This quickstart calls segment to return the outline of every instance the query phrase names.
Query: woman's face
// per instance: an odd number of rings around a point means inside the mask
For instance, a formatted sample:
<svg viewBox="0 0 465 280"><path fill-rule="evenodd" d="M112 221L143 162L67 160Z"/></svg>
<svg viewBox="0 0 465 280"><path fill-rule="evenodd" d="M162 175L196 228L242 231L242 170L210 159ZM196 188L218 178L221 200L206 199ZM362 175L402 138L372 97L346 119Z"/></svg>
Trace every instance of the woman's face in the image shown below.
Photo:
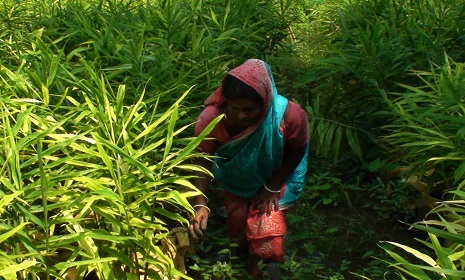
<svg viewBox="0 0 465 280"><path fill-rule="evenodd" d="M245 128L250 126L254 124L261 119L263 107L261 103L252 100L248 98L244 98L240 97L241 98L233 98L227 100L227 104L228 112L227 117L233 119L234 123L241 127Z"/></svg>

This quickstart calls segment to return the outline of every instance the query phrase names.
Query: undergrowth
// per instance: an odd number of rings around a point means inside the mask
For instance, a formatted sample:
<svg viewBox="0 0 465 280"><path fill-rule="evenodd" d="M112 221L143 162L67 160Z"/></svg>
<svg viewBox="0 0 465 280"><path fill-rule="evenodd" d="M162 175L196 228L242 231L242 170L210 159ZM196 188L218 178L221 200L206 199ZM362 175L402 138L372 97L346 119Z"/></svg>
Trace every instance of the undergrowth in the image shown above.
<svg viewBox="0 0 465 280"><path fill-rule="evenodd" d="M288 232L285 238L285 261L276 266L273 273L277 272L282 279L361 279L365 277L372 279L399 279L394 269L390 269L380 260L387 257L381 246L389 246L380 242L385 240L409 242L419 232L411 231L404 222L410 222L415 216L415 209L409 206L407 197L412 195L408 186L400 184L389 194L379 178L374 178L359 185L344 178L344 174L329 164L322 164L322 161L310 163L310 170L315 170L308 177L304 191L294 207L288 211ZM191 274L207 279L247 279L247 260L234 254L235 244L226 238L225 219L214 213L222 206L219 199L213 204L211 221L208 230L198 248L197 253L188 260ZM269 273L267 267L263 265L264 273Z"/></svg>

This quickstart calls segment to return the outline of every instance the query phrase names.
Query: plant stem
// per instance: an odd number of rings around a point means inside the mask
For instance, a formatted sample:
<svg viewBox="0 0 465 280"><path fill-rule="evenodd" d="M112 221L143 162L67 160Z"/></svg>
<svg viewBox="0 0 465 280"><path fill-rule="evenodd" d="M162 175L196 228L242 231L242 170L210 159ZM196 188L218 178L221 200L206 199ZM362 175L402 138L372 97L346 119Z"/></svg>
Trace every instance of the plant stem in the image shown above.
<svg viewBox="0 0 465 280"><path fill-rule="evenodd" d="M44 219L43 222L44 226L46 251L46 255L48 256L50 252L49 247L49 236L48 213L48 206L47 202L48 198L47 193L47 182L46 175L44 171L42 159L42 142L39 138L37 147L38 157L38 162L40 173L40 178L42 197L42 203ZM46 280L50 280L50 277L49 264L46 263Z"/></svg>

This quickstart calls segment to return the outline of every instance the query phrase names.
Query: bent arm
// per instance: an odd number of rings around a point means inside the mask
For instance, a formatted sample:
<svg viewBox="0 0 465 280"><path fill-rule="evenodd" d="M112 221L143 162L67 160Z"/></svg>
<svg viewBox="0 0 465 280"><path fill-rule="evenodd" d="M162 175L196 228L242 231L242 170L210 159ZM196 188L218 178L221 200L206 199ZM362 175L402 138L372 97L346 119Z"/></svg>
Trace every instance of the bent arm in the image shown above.
<svg viewBox="0 0 465 280"><path fill-rule="evenodd" d="M266 186L259 189L254 199L255 207L263 213L266 212L269 216L272 209L278 210L280 197L282 188L286 181L300 164L307 152L307 145L309 144L308 129L308 121L304 110L290 102L289 104L294 107L292 110L288 110L289 114L285 114L286 130L288 137L285 143L283 157L280 168L274 172L265 184Z"/></svg>
<svg viewBox="0 0 465 280"><path fill-rule="evenodd" d="M198 238L198 235L203 235L203 230L207 229L209 215L210 210L207 205L208 199L207 200L209 185L212 178L206 173L199 171L194 172L195 178L192 179L192 183L201 191L203 195L199 195L194 198L194 204L195 216L190 221L189 231L194 238ZM211 171L212 163L208 159L200 158L195 161L195 164L208 170Z"/></svg>
<svg viewBox="0 0 465 280"><path fill-rule="evenodd" d="M307 145L309 145L309 125L307 116L304 110L299 106L293 102L289 102L287 110L284 119L286 130L285 134L288 136L285 139L284 154L281 166L272 176L267 183L268 188L275 191L281 189L285 182L301 162L307 151Z"/></svg>
<svg viewBox="0 0 465 280"><path fill-rule="evenodd" d="M284 152L284 155L281 167L275 172L273 174L266 184L268 188L275 191L279 191L287 179L295 170L302 160L306 152L306 145L300 147L287 147Z"/></svg>
<svg viewBox="0 0 465 280"><path fill-rule="evenodd" d="M272 210L278 211L279 207L279 201L281 194L280 190L289 176L293 173L302 160L306 152L306 144L305 146L285 150L285 155L283 159L281 167L275 172L273 174L269 180L265 183L266 187L260 188L256 195L254 199L254 207L260 211L260 213L265 213L269 216Z"/></svg>

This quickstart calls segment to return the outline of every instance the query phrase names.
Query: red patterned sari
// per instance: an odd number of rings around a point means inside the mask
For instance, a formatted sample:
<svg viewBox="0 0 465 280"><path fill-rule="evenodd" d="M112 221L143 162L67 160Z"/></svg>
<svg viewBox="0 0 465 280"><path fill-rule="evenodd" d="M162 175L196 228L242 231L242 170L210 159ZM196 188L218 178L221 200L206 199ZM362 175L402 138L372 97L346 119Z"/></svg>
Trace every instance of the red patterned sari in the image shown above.
<svg viewBox="0 0 465 280"><path fill-rule="evenodd" d="M257 256L264 260L276 262L282 262L284 254L283 247L283 239L287 229L286 224L286 209L281 209L277 211L271 211L271 215L261 214L253 208L253 201L249 198L243 198L235 195L226 191L224 193L224 201L228 216L228 221L227 225L230 238L237 239L240 244L248 241L249 246L249 250L252 255Z"/></svg>

